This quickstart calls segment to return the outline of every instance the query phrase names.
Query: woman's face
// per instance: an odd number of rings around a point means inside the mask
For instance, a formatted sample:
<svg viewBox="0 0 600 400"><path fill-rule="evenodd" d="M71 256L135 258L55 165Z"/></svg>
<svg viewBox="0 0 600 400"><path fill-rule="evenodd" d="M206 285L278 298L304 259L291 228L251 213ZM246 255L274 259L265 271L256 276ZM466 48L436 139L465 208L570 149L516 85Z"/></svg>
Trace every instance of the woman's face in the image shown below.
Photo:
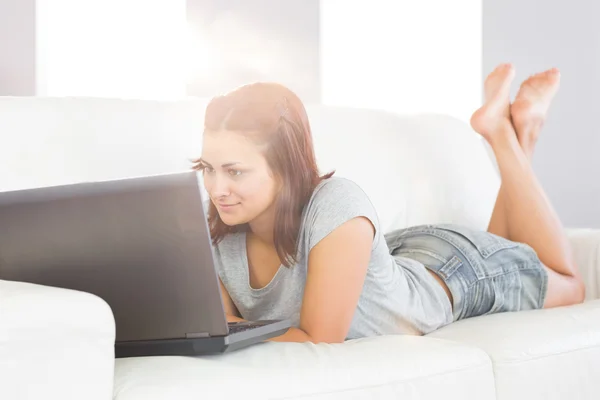
<svg viewBox="0 0 600 400"><path fill-rule="evenodd" d="M251 222L272 211L278 190L278 184L269 167L265 158L257 145L239 133L225 131L206 131L203 138L203 146L201 160L204 167L204 185L223 222L227 225L232 226Z"/></svg>

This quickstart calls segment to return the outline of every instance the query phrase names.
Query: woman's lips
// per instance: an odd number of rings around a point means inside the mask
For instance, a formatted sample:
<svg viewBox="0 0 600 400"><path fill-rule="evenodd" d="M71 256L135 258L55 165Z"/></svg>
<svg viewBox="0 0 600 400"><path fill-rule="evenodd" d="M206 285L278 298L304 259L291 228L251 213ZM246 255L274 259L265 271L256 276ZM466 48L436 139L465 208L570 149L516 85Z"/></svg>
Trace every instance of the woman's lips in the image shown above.
<svg viewBox="0 0 600 400"><path fill-rule="evenodd" d="M218 204L218 208L224 211L228 211L239 205L241 203L235 203L233 204Z"/></svg>

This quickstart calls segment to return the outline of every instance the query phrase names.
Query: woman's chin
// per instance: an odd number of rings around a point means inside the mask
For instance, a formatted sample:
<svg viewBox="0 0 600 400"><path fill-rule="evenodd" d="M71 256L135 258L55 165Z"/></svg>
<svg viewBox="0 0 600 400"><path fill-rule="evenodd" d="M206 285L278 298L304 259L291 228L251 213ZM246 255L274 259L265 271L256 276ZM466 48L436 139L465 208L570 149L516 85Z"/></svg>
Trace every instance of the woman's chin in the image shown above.
<svg viewBox="0 0 600 400"><path fill-rule="evenodd" d="M230 226L234 226L244 224L248 222L244 219L237 216L230 215L226 214L225 215L221 214L219 214L221 220L225 225Z"/></svg>

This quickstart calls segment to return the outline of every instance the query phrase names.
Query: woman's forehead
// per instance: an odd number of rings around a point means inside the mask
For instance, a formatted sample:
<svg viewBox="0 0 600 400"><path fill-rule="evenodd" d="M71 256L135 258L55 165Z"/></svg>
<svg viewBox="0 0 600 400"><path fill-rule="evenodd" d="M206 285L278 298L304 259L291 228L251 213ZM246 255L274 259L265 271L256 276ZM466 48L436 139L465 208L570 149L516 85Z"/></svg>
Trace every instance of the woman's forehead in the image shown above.
<svg viewBox="0 0 600 400"><path fill-rule="evenodd" d="M215 163L221 164L234 162L245 163L251 163L264 158L259 147L242 135L231 131L218 131L216 132L206 132L203 137L202 158L205 161L212 164Z"/></svg>

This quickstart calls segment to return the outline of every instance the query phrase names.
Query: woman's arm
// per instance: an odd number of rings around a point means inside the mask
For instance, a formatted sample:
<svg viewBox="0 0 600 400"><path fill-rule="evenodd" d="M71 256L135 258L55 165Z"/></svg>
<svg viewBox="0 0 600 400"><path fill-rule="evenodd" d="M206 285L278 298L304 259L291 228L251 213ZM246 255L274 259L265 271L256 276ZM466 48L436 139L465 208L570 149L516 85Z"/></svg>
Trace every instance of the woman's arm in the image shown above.
<svg viewBox="0 0 600 400"><path fill-rule="evenodd" d="M281 342L311 342L342 343L347 336L363 285L369 262L375 229L367 218L357 217L340 226L314 246L309 255L307 277L300 319L300 329L292 328L282 335L270 340Z"/></svg>
<svg viewBox="0 0 600 400"><path fill-rule="evenodd" d="M277 342L311 342L342 343L347 336L363 285L370 258L372 244L375 231L373 226L367 218L357 217L342 224L314 246L309 255L307 276L300 320L300 328L291 328L284 334L267 340ZM244 321L240 316L224 285L220 282L222 296L228 322Z"/></svg>

